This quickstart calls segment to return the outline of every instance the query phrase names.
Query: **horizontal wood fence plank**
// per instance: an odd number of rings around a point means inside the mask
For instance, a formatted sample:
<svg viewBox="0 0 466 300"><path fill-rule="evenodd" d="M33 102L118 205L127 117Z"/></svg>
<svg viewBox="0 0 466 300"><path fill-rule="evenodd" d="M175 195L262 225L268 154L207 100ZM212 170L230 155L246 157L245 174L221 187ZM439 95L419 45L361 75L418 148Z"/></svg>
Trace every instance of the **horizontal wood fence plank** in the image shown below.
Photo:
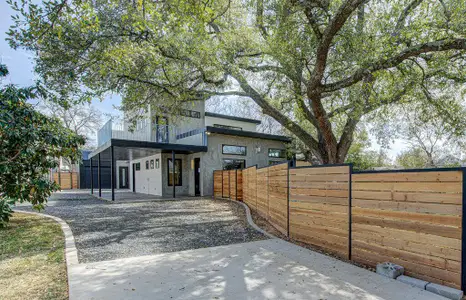
<svg viewBox="0 0 466 300"><path fill-rule="evenodd" d="M462 182L462 171L442 171L438 172L432 171L434 172L407 172L379 173L373 174L375 173L369 173L353 174L353 182L372 182L376 181L383 182Z"/></svg>

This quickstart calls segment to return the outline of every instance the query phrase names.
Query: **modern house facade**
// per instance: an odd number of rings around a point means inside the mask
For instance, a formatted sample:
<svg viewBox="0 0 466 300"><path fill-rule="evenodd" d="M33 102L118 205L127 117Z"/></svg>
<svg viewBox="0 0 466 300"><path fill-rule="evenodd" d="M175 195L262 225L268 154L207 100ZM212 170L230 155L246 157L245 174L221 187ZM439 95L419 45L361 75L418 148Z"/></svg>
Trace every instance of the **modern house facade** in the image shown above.
<svg viewBox="0 0 466 300"><path fill-rule="evenodd" d="M213 170L245 168L254 165L263 167L286 159L286 145L290 140L285 136L260 133L256 128L261 121L213 113L205 112L204 102L188 103L177 115L162 114L150 109L131 129L131 125L127 120L117 124L110 119L98 132L98 147L89 156L93 165L102 165L103 160L111 163L112 200L116 189L128 189L134 192L166 197L187 196L202 196L213 195Z"/></svg>

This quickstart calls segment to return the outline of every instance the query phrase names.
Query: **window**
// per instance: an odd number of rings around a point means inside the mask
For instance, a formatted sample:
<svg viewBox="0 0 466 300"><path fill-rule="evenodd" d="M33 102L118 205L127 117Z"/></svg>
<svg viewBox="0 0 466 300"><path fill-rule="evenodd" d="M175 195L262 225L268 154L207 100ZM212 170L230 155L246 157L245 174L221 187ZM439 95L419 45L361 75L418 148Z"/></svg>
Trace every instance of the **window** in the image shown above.
<svg viewBox="0 0 466 300"><path fill-rule="evenodd" d="M245 150L248 149L244 146L226 145L222 145L222 152L223 154L240 155L246 155L247 151Z"/></svg>
<svg viewBox="0 0 466 300"><path fill-rule="evenodd" d="M168 186L173 186L173 175L175 176L175 186L182 186L182 160L180 159L175 159L175 168L174 173L176 174L173 174L173 167L172 159L168 158L167 162L168 166L167 171L168 169Z"/></svg>
<svg viewBox="0 0 466 300"><path fill-rule="evenodd" d="M137 120L136 125L136 131L138 131L144 129L147 125L147 119L143 119L141 120Z"/></svg>
<svg viewBox="0 0 466 300"><path fill-rule="evenodd" d="M245 164L245 160L231 159L223 159L223 170L230 170L241 169L245 168L246 162Z"/></svg>
<svg viewBox="0 0 466 300"><path fill-rule="evenodd" d="M163 143L168 143L169 141L169 130L168 121L167 117L157 117L156 120L156 142Z"/></svg>
<svg viewBox="0 0 466 300"><path fill-rule="evenodd" d="M156 169L159 169L159 160L157 157L156 162Z"/></svg>
<svg viewBox="0 0 466 300"><path fill-rule="evenodd" d="M286 150L284 149L279 149L269 148L268 151L268 156L272 158L286 158Z"/></svg>
<svg viewBox="0 0 466 300"><path fill-rule="evenodd" d="M149 169L149 162L147 159L145 162L145 166L146 170Z"/></svg>
<svg viewBox="0 0 466 300"><path fill-rule="evenodd" d="M237 130L242 130L242 128L241 127L233 126L218 124L213 124L213 127L228 129Z"/></svg>
<svg viewBox="0 0 466 300"><path fill-rule="evenodd" d="M139 171L140 169L140 163L136 163L135 166L136 171Z"/></svg>
<svg viewBox="0 0 466 300"><path fill-rule="evenodd" d="M182 116L187 117L200 119L201 117L201 115L199 111L188 110L186 109L181 109L179 114Z"/></svg>
<svg viewBox="0 0 466 300"><path fill-rule="evenodd" d="M150 162L150 168L153 169L154 169L154 159L151 159Z"/></svg>

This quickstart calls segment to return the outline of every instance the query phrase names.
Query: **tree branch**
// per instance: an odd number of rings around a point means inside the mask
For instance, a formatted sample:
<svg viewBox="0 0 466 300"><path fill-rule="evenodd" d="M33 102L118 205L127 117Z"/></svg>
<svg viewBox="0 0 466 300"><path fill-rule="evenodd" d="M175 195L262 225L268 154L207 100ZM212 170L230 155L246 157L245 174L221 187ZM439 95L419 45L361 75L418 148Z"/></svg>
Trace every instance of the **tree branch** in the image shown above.
<svg viewBox="0 0 466 300"><path fill-rule="evenodd" d="M313 74L311 77L309 89L313 90L320 86L321 82L326 66L328 57L328 53L333 39L346 22L347 20L354 11L364 0L346 0L339 8L335 15L331 20L329 24L324 31L316 53L316 63L314 67Z"/></svg>
<svg viewBox="0 0 466 300"><path fill-rule="evenodd" d="M279 111L267 102L260 93L257 92L246 80L241 74L235 72L231 72L231 76L238 82L240 86L247 95L257 104L262 108L263 112L273 118L290 131L297 136L304 142L312 149L316 152L320 154L318 143L313 137L300 126Z"/></svg>
<svg viewBox="0 0 466 300"><path fill-rule="evenodd" d="M327 92L331 92L348 87L362 80L364 77L377 71L388 69L396 66L400 64L405 60L423 53L434 52L439 52L451 50L462 50L466 49L466 39L455 39L451 40L441 40L417 45L407 48L390 58L381 60L373 63L366 67L358 70L352 75L342 80L324 85L323 91Z"/></svg>

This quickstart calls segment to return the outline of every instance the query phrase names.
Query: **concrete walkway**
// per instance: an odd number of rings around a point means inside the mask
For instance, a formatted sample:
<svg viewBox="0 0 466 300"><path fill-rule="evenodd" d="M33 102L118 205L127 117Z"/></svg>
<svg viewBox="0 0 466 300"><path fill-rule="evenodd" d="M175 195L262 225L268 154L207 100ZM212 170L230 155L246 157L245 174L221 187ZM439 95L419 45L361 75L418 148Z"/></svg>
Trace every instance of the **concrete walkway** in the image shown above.
<svg viewBox="0 0 466 300"><path fill-rule="evenodd" d="M70 270L73 281L70 287L70 299L256 299L328 299L356 299L360 300L391 299L432 300L445 298L381 276L369 271L303 248L278 239L260 241L155 255L76 265Z"/></svg>

